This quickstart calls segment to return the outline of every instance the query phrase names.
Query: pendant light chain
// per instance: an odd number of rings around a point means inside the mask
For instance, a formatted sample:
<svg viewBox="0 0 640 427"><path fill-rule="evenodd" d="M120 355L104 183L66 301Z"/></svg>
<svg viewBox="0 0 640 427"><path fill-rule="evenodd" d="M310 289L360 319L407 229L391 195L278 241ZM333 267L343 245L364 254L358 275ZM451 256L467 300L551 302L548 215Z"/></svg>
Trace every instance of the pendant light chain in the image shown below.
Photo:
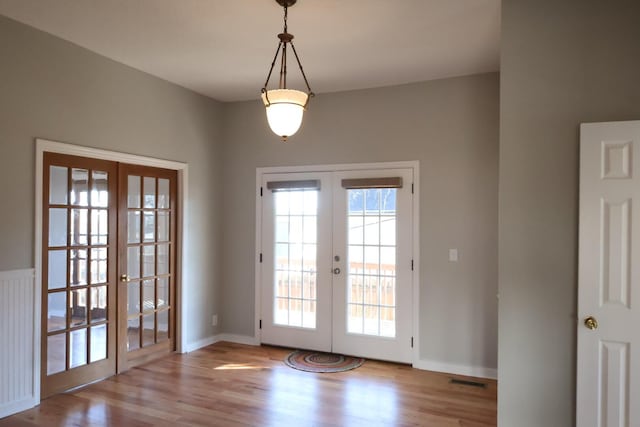
<svg viewBox="0 0 640 427"><path fill-rule="evenodd" d="M285 38L282 49L281 63L280 74L279 89L286 89L287 61L287 42ZM286 3L284 6L284 25L283 34L288 34L287 18L288 16L288 7Z"/></svg>
<svg viewBox="0 0 640 427"><path fill-rule="evenodd" d="M288 33L288 7L285 2L284 9L284 20L283 35L289 37L280 37L280 41L277 48L266 80L262 90L263 94L267 92L267 86L271 77L280 50L282 50L280 69L279 89L286 89L287 85L287 44L291 44L291 47L308 91L309 97L314 97L315 95L311 89L306 75L292 40L293 36Z"/></svg>
<svg viewBox="0 0 640 427"><path fill-rule="evenodd" d="M288 6L285 2L284 9L284 33L287 33L288 28L287 24L288 12Z"/></svg>

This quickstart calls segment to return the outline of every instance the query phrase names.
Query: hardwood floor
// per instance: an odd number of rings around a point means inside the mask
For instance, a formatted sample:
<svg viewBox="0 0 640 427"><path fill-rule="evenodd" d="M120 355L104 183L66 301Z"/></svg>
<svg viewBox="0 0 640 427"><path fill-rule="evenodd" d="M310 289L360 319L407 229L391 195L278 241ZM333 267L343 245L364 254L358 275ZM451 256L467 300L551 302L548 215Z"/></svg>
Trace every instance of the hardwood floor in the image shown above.
<svg viewBox="0 0 640 427"><path fill-rule="evenodd" d="M486 388L450 383L450 375L414 369L408 366L368 360L358 369L342 373L318 374L298 371L286 366L282 361L290 350L265 346L257 347L221 342L188 354L175 354L80 389L48 398L35 408L0 420L0 427L67 426L234 426L238 425L269 426L444 426L484 427L496 425L497 401L496 381L462 377L456 379L482 381L487 384Z"/></svg>

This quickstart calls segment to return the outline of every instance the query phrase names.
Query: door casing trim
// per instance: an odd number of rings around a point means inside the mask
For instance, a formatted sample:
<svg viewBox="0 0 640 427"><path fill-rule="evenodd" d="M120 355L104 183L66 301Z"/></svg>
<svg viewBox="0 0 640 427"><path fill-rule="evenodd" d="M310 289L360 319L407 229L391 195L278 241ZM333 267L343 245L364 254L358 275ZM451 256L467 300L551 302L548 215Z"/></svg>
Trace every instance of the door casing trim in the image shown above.
<svg viewBox="0 0 640 427"><path fill-rule="evenodd" d="M412 315L412 334L413 338L412 359L412 366L420 360L420 332L420 320L419 316L420 310L420 224L420 190L419 161L398 161L393 162L359 163L298 166L261 167L256 169L256 190L255 217L256 221L255 228L256 232L255 239L255 270L254 333L254 339L257 344L261 343L260 321L261 317L261 269L260 254L262 246L262 205L260 192L263 175L275 173L326 172L352 171L369 169L373 170L411 168L413 172L412 225L412 251L413 255L412 296L413 300Z"/></svg>
<svg viewBox="0 0 640 427"><path fill-rule="evenodd" d="M40 336L42 332L41 327L42 257L42 226L43 162L44 152L50 152L146 166L176 170L178 175L177 187L178 191L178 198L177 251L176 263L177 271L176 296L179 303L176 309L176 351L182 353L187 347L184 337L187 325L185 313L184 288L190 283L187 270L183 268L188 257L189 240L188 225L188 202L185 196L188 192L188 164L180 162L77 145L49 140L36 137L35 176L35 232L34 236L35 292L34 312L33 357L33 383L34 396L36 405L40 403L41 388L41 376L40 372L41 356Z"/></svg>

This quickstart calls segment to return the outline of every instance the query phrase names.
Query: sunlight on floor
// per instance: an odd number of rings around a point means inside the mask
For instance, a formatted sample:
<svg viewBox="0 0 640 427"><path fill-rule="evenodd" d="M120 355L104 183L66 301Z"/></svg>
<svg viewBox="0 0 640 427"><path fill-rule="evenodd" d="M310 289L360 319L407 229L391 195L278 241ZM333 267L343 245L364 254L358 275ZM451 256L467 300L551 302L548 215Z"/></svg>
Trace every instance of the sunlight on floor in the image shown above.
<svg viewBox="0 0 640 427"><path fill-rule="evenodd" d="M242 370L259 369L263 369L266 367L264 366L255 365L249 364L227 364L212 368L215 370Z"/></svg>

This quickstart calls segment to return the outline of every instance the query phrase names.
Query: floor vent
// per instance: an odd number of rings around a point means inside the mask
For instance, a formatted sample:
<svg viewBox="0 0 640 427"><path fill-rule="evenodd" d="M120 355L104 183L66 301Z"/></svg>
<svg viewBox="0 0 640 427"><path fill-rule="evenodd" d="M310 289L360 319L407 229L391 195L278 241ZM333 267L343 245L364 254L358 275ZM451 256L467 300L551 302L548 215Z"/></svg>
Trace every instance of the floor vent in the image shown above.
<svg viewBox="0 0 640 427"><path fill-rule="evenodd" d="M479 382L464 380L456 379L451 377L450 382L452 384L470 386L482 388L486 388L487 384Z"/></svg>

